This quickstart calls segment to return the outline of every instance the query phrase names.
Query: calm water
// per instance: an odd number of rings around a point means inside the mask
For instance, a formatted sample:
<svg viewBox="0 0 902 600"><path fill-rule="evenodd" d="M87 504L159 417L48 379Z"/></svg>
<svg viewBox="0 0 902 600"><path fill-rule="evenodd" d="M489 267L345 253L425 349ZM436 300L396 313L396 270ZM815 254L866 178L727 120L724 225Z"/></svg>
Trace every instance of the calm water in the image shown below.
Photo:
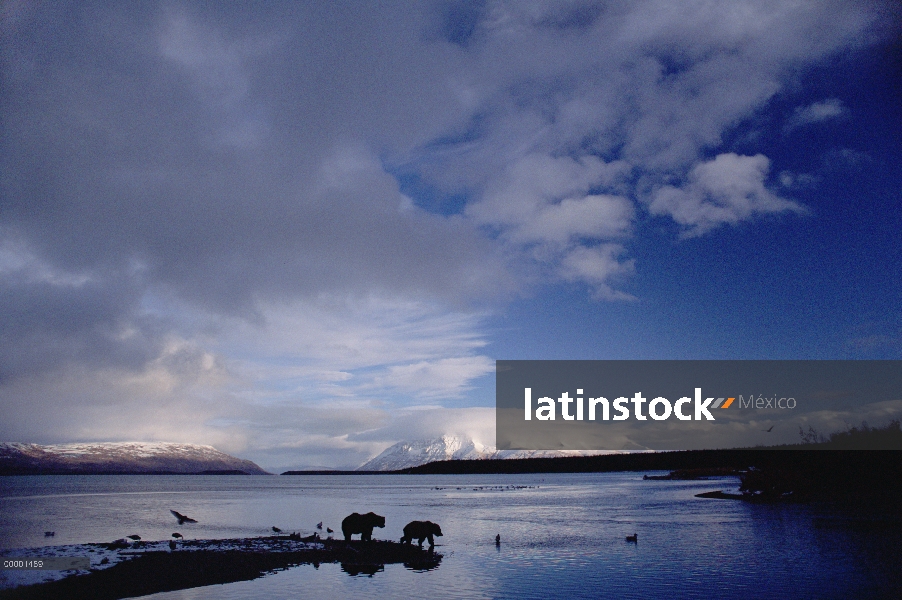
<svg viewBox="0 0 902 600"><path fill-rule="evenodd" d="M821 598L902 597L902 575L898 573L902 535L899 522L866 513L852 515L825 507L769 506L694 498L696 492L736 488L735 479L693 482L645 481L636 473L449 476L85 476L0 478L0 549L110 541L134 533L147 540L166 539L175 530L190 538L221 538L265 535L273 525L308 535L319 521L337 530L348 513L374 511L387 517L387 528L374 531L377 539L400 539L403 525L412 520L438 521L446 535L436 540L444 559L434 571L418 572L393 564L370 576L349 576L338 564L304 565L251 581L155 595L151 598L349 597L538 598L558 597L591 598ZM199 524L176 526L170 508L196 518ZM638 533L638 544L627 543L624 536ZM56 531L55 538L43 538L48 528ZM497 548L493 538L500 532L502 543Z"/></svg>

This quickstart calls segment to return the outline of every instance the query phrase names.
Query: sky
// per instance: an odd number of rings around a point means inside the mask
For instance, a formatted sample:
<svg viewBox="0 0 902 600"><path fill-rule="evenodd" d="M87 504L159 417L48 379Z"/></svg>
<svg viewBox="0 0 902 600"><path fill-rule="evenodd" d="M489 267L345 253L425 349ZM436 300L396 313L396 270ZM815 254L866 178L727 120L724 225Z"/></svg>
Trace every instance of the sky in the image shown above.
<svg viewBox="0 0 902 600"><path fill-rule="evenodd" d="M0 440L25 442L164 441L209 444L272 470L355 467L397 441L460 433L490 445L494 442L494 366L497 359L901 359L902 351L902 12L895 2L829 1L668 2L663 1L190 2L126 3L12 0L0 6L0 412ZM774 430L792 442L801 423L831 430L848 423L849 414L802 415ZM902 400L871 415L872 423L902 411Z"/></svg>

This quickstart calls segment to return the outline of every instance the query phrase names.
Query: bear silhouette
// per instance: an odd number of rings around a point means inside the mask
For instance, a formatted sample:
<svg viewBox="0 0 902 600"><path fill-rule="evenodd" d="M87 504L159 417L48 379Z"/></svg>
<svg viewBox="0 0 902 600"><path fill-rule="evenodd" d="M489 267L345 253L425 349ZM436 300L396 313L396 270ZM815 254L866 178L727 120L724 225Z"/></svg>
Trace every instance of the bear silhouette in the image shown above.
<svg viewBox="0 0 902 600"><path fill-rule="evenodd" d="M361 541L370 541L372 538L373 527L385 528L385 517L370 512L362 515L357 513L353 513L345 518L342 522L341 527L345 540L350 541L352 534L361 534Z"/></svg>
<svg viewBox="0 0 902 600"><path fill-rule="evenodd" d="M433 536L443 536L442 532L439 525L430 521L412 521L405 526L403 530L404 535L399 542L403 543L410 544L413 539L418 539L419 546L422 547L424 540L428 539L430 547L434 545L434 541Z"/></svg>

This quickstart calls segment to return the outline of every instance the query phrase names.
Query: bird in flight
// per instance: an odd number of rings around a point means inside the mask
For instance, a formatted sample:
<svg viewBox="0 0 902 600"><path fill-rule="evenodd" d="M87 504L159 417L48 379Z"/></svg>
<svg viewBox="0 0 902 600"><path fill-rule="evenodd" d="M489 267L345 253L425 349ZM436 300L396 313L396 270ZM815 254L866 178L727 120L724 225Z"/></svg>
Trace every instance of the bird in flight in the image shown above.
<svg viewBox="0 0 902 600"><path fill-rule="evenodd" d="M322 530L323 526L323 522L319 522L316 526L317 529Z"/></svg>
<svg viewBox="0 0 902 600"><path fill-rule="evenodd" d="M169 510L177 519L179 525L186 523L197 523L197 521L173 510Z"/></svg>
<svg viewBox="0 0 902 600"><path fill-rule="evenodd" d="M126 536L126 537L135 541L140 541L141 539L142 538L138 535L128 535L130 536Z"/></svg>
<svg viewBox="0 0 902 600"><path fill-rule="evenodd" d="M182 534L176 532L172 534L172 537L177 539L182 538L183 538Z"/></svg>
<svg viewBox="0 0 902 600"><path fill-rule="evenodd" d="M273 532L277 533L281 533L282 531L281 529L275 526L273 526L272 529Z"/></svg>
<svg viewBox="0 0 902 600"><path fill-rule="evenodd" d="M767 430L763 430L761 431L767 432L771 432L774 427L774 425L773 425Z"/></svg>

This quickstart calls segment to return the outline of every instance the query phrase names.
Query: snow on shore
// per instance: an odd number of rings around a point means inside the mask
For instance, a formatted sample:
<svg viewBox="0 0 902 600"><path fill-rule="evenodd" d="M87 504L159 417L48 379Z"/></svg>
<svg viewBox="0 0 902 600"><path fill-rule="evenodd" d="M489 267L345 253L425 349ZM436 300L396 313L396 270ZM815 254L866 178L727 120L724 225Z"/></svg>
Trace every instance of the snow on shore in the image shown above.
<svg viewBox="0 0 902 600"><path fill-rule="evenodd" d="M2 559L17 558L36 559L62 557L89 557L91 570L24 570L0 569L0 589L6 589L63 579L70 576L84 575L92 571L104 570L122 562L150 552L172 552L168 540L130 542L124 539L113 543L96 543L7 550L0 551ZM323 550L324 544L319 541L302 541L285 536L215 540L183 540L176 542L176 552L199 551L292 552L308 550Z"/></svg>

